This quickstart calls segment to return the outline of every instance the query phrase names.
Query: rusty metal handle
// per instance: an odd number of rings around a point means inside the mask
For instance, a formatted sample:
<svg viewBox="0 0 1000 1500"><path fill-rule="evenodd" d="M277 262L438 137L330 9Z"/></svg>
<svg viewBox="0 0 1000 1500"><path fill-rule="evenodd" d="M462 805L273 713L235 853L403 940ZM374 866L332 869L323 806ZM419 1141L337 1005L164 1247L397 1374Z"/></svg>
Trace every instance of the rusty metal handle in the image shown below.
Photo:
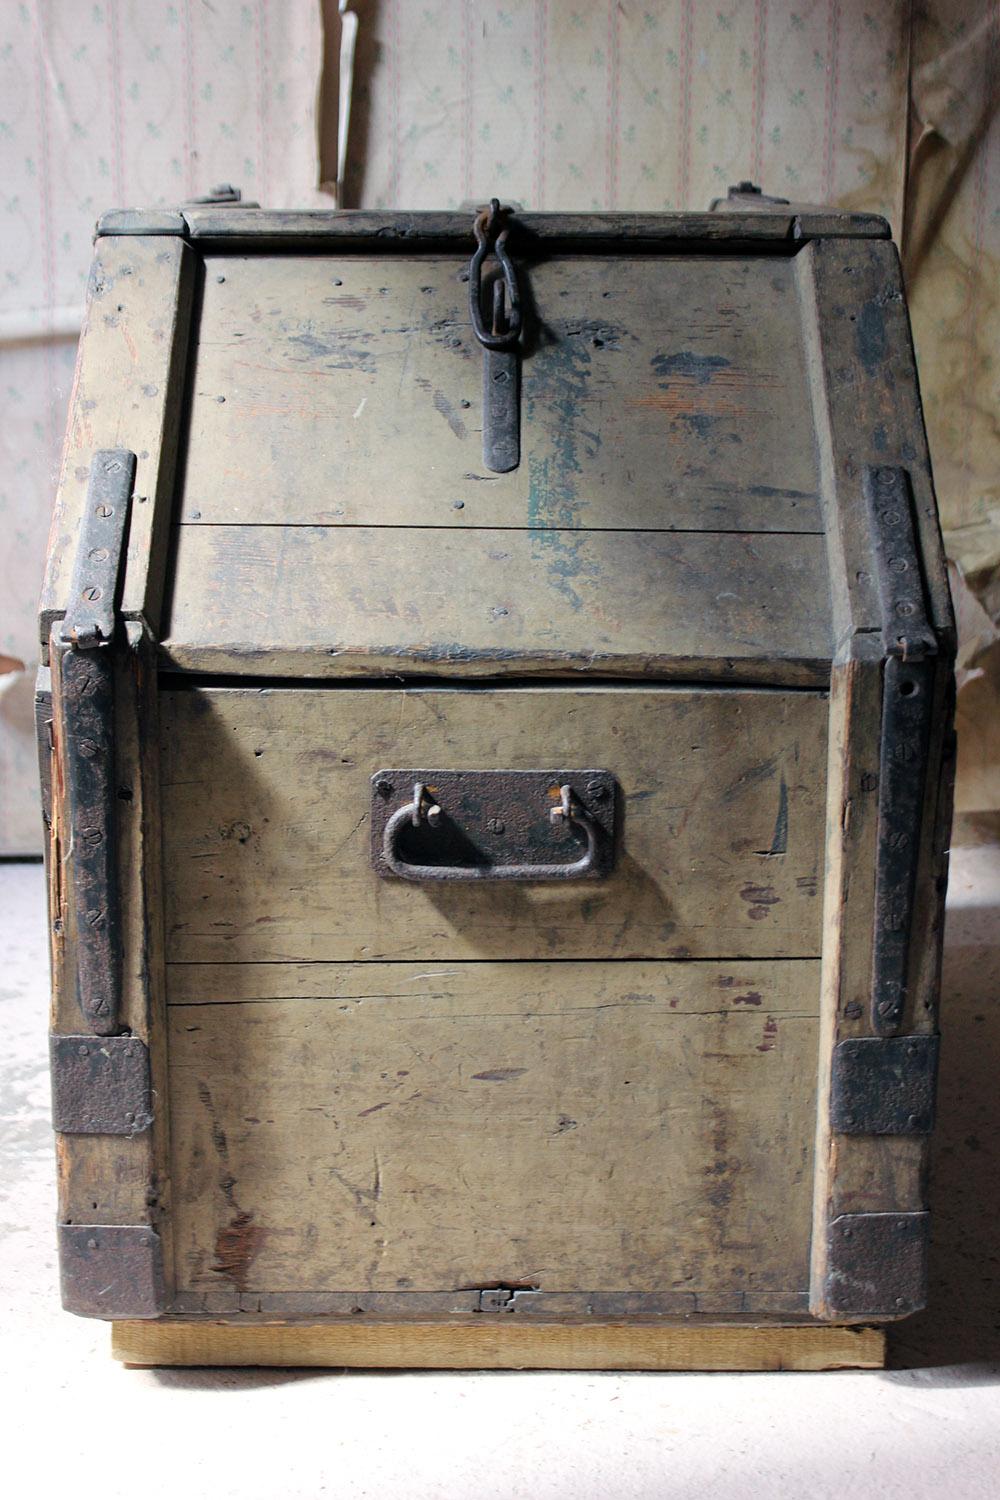
<svg viewBox="0 0 1000 1500"><path fill-rule="evenodd" d="M383 853L386 866L397 877L413 881L518 881L522 882L559 881L585 878L594 873L597 854L597 826L574 798L568 784L560 787L560 803L549 811L552 823L567 822L582 830L587 840L587 849L577 860L560 864L530 863L499 865L431 865L410 863L400 857L397 847L398 838L405 826L420 826L423 822L432 828L439 826L442 813L438 805L427 805L429 800L423 783L415 783L413 801L398 809L386 823L383 838Z"/></svg>

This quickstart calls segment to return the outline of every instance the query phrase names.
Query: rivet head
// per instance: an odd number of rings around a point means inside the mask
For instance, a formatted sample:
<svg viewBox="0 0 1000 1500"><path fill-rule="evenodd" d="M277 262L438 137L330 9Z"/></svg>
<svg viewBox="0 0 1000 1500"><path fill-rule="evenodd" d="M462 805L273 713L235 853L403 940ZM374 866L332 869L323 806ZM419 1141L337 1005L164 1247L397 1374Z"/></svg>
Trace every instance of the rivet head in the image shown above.
<svg viewBox="0 0 1000 1500"><path fill-rule="evenodd" d="M914 1114L908 1115L907 1122L909 1128L914 1129L921 1123L918 1115Z"/></svg>
<svg viewBox="0 0 1000 1500"><path fill-rule="evenodd" d="M98 1241L94 1236L87 1239L87 1248L93 1250L98 1248Z"/></svg>
<svg viewBox="0 0 1000 1500"><path fill-rule="evenodd" d="M80 1055L85 1057L89 1055L90 1049L87 1045L81 1045L78 1050Z"/></svg>
<svg viewBox="0 0 1000 1500"><path fill-rule="evenodd" d="M385 778L380 778L375 784L376 789L381 796L386 797L390 796L393 792L394 788L392 782Z"/></svg>

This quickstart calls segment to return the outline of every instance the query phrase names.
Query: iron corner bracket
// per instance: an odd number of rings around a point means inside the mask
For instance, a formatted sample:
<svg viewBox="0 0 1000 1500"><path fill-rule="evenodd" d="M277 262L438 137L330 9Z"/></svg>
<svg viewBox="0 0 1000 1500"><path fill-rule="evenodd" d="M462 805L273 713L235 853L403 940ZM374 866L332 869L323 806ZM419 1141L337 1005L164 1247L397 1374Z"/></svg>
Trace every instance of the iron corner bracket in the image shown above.
<svg viewBox="0 0 1000 1500"><path fill-rule="evenodd" d="M108 1319L145 1319L157 1317L165 1310L166 1301L161 1239L149 1225L95 1225L63 1223L59 1225L59 1249L62 1304L65 1310L81 1316Z"/></svg>
<svg viewBox="0 0 1000 1500"><path fill-rule="evenodd" d="M926 1298L930 1215L924 1211L913 1212L841 1214L829 1224L827 1234L827 1267L825 1281L825 1309L829 1317L861 1321L871 1318L886 1319L902 1318L923 1308Z"/></svg>
<svg viewBox="0 0 1000 1500"><path fill-rule="evenodd" d="M53 1103L52 1120L54 1130L67 1134L134 1136L150 1128L153 1118L148 1049L141 1039L131 1036L80 1035L50 1035L50 1065Z"/></svg>
<svg viewBox="0 0 1000 1500"><path fill-rule="evenodd" d="M835 1133L857 1135L928 1135L933 1130L939 1042L937 1033L894 1037L858 1037L841 1040L834 1049L830 1093L830 1126Z"/></svg>

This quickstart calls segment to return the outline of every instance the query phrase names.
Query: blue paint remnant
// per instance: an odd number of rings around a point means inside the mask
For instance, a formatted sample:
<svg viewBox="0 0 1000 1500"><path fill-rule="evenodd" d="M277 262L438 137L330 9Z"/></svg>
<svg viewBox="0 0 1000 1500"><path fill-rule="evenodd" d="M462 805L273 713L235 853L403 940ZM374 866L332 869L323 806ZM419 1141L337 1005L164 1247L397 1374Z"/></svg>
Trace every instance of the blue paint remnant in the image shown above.
<svg viewBox="0 0 1000 1500"><path fill-rule="evenodd" d="M707 438L711 432L716 420L715 416L705 413L678 413L678 419L701 438Z"/></svg>
<svg viewBox="0 0 1000 1500"><path fill-rule="evenodd" d="M879 453L883 453L887 451L888 441L886 430L882 423L875 425L873 432L873 443L875 448Z"/></svg>
<svg viewBox="0 0 1000 1500"><path fill-rule="evenodd" d="M683 351L671 355L659 354L652 357L651 364L656 374L669 380L670 377L695 380L699 385L707 385L717 372L731 366L731 361L719 355L702 355L689 351ZM660 388L667 389L669 385L665 384Z"/></svg>
<svg viewBox="0 0 1000 1500"><path fill-rule="evenodd" d="M288 341L289 345L297 345L305 352L296 362L322 361L325 369L355 370L361 373L372 374L376 371L375 355L370 349L362 346L370 342L371 334L355 332L344 333L334 330L328 330L319 335L311 331L289 336Z"/></svg>
<svg viewBox="0 0 1000 1500"><path fill-rule="evenodd" d="M779 797L779 806L771 846L769 852L772 856L786 853L788 845L788 789L783 773L780 780Z"/></svg>
<svg viewBox="0 0 1000 1500"><path fill-rule="evenodd" d="M540 350L525 372L525 432L545 434L543 441L528 452L529 491L527 524L530 529L532 554L545 565L550 582L576 612L582 608L582 600L574 584L584 575L596 576L595 565L585 563L581 555L578 479L582 472L581 455L592 459L601 448L600 434L580 428L579 416L588 392L592 362L591 345L581 337L563 334Z"/></svg>
<svg viewBox="0 0 1000 1500"><path fill-rule="evenodd" d="M871 376L878 374L886 362L888 350L884 318L881 307L874 300L862 304L855 327L855 334L858 357L867 373Z"/></svg>
<svg viewBox="0 0 1000 1500"><path fill-rule="evenodd" d="M795 489L781 488L760 484L747 487L748 494L763 498L785 498L793 500L804 499L816 501L820 497L814 492L806 492Z"/></svg>

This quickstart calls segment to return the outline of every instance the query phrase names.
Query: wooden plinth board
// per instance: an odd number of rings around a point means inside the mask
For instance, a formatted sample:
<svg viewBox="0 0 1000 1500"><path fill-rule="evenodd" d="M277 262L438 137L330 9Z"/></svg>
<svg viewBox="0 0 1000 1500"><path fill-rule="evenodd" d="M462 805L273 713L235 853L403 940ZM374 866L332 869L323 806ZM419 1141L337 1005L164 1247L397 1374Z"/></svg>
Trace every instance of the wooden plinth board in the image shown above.
<svg viewBox="0 0 1000 1500"><path fill-rule="evenodd" d="M258 1324L171 1321L116 1321L112 1326L112 1355L128 1366L261 1366L280 1367L686 1371L819 1371L843 1368L878 1369L884 1366L885 1336L883 1329L844 1326L754 1327L718 1325L704 1328L620 1323L523 1326L361 1323L348 1325Z"/></svg>

